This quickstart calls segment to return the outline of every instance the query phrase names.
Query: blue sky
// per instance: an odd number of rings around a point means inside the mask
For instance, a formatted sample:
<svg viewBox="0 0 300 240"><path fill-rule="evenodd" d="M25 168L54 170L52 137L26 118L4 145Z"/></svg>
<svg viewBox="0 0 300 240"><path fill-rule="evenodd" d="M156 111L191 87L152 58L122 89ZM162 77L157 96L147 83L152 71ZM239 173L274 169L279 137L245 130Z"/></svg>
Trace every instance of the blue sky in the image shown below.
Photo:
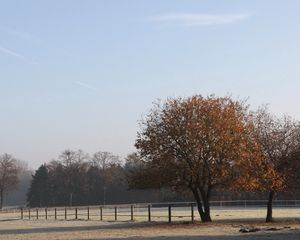
<svg viewBox="0 0 300 240"><path fill-rule="evenodd" d="M133 146L138 128L138 122L150 109L154 100L170 97L197 94L231 95L236 98L249 98L249 102L253 108L268 102L272 111L277 114L286 113L300 120L299 96L300 82L300 27L300 1L252 0L219 1L213 0L198 0L104 1L65 1L16 1L0 1L0 108L1 112L0 125L0 153L8 152L23 160L28 161L32 168L55 157L64 149L82 149L90 153L100 150L113 152L123 157L134 150Z"/></svg>

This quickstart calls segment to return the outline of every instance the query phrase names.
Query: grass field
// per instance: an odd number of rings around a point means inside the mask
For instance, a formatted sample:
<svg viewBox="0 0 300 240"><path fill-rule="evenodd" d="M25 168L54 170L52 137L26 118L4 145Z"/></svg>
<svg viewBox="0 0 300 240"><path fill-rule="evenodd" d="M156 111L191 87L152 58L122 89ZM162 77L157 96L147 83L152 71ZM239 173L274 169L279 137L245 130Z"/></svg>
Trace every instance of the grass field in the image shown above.
<svg viewBox="0 0 300 240"><path fill-rule="evenodd" d="M147 222L147 217L140 217L137 221L131 222L124 219L117 222L113 221L101 221L94 219L88 221L83 218L79 220L49 220L38 219L26 220L2 219L0 222L0 239L70 239L74 240L85 239L93 240L112 239L128 239L173 240L177 239L181 240L185 239L194 240L198 239L207 240L215 239L226 240L232 240L247 239L251 240L274 239L274 240L283 239L288 240L293 239L297 240L300 239L300 209L287 208L283 209L274 209L274 216L277 222L268 224L264 223L265 209L251 209L253 210L230 209L216 210L212 211L213 223L202 223L198 222L191 224L187 222L183 223L179 217L175 223L169 224L159 218L152 218L153 222ZM249 233L239 233L240 228L251 226L259 229L259 232ZM174 211L174 215L189 215L190 212ZM160 216L165 213L165 211L158 211L154 213ZM140 215L145 216L145 214Z"/></svg>

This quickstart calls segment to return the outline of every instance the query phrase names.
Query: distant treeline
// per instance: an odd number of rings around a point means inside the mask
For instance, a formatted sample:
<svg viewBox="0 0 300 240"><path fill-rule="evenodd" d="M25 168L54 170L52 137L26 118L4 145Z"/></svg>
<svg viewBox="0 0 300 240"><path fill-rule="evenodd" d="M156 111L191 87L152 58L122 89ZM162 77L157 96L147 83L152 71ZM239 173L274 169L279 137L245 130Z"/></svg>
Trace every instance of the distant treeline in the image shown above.
<svg viewBox="0 0 300 240"><path fill-rule="evenodd" d="M108 152L97 152L92 157L80 150L76 151L66 150L56 159L49 163L41 165L32 176L31 184L27 193L27 205L30 207L71 206L112 204L131 203L154 202L185 201L195 201L189 192L178 189L163 188L159 189L143 189L141 190L131 189L127 180L127 176L131 173L143 168L143 163L135 152L128 155L124 162L118 157ZM232 192L228 192L220 189L212 193L212 200L260 199L266 199L266 193ZM278 198L283 199L293 199L299 195L278 194ZM23 186L19 191L24 192ZM9 203L14 204L13 199Z"/></svg>
<svg viewBox="0 0 300 240"><path fill-rule="evenodd" d="M66 150L55 160L51 161L50 163L41 165L35 172L32 177L31 185L27 194L27 205L31 207L60 206L90 205L122 203L147 202L174 201L182 201L191 199L189 195L181 196L167 189L153 190L130 190L125 176L131 171L139 167L140 162L136 154L130 154L126 159L125 163L120 161L120 158L108 152L97 152L92 157L80 150L76 151Z"/></svg>

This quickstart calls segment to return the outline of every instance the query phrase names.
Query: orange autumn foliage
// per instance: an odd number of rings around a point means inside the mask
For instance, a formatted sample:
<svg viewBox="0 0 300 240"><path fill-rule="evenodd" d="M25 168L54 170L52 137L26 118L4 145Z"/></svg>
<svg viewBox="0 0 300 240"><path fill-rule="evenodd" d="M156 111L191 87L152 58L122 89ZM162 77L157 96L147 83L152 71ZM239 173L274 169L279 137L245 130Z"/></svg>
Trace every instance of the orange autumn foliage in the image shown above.
<svg viewBox="0 0 300 240"><path fill-rule="evenodd" d="M147 175L151 177L151 168L155 172L153 181L160 186L182 187L191 190L198 204L198 210L203 221L210 221L209 208L209 200L212 189L224 187L229 188L236 186L244 185L248 188L253 188L258 184L257 179L251 175L262 166L260 150L255 137L254 125L251 120L248 109L244 102L234 100L229 97L221 97L196 95L188 98L171 98L162 103L157 103L143 122L136 141L136 146L142 158L148 166Z"/></svg>

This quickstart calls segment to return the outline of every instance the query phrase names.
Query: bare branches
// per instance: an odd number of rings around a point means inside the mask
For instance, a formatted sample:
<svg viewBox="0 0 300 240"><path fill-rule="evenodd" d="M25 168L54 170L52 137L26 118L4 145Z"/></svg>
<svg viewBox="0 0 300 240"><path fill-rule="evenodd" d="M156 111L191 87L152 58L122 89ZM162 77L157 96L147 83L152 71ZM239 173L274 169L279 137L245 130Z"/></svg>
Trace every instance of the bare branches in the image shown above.
<svg viewBox="0 0 300 240"><path fill-rule="evenodd" d="M104 170L112 166L113 165L120 165L121 162L119 157L112 154L113 153L108 152L104 152L98 151L93 156L91 160L92 165L96 166L103 170Z"/></svg>
<svg viewBox="0 0 300 240"><path fill-rule="evenodd" d="M19 180L18 179L18 175L21 170L20 166L17 161L13 156L6 153L2 154L4 155L0 155L0 197L1 199L0 204L0 208L2 208L4 195L8 192L15 189L17 186Z"/></svg>

